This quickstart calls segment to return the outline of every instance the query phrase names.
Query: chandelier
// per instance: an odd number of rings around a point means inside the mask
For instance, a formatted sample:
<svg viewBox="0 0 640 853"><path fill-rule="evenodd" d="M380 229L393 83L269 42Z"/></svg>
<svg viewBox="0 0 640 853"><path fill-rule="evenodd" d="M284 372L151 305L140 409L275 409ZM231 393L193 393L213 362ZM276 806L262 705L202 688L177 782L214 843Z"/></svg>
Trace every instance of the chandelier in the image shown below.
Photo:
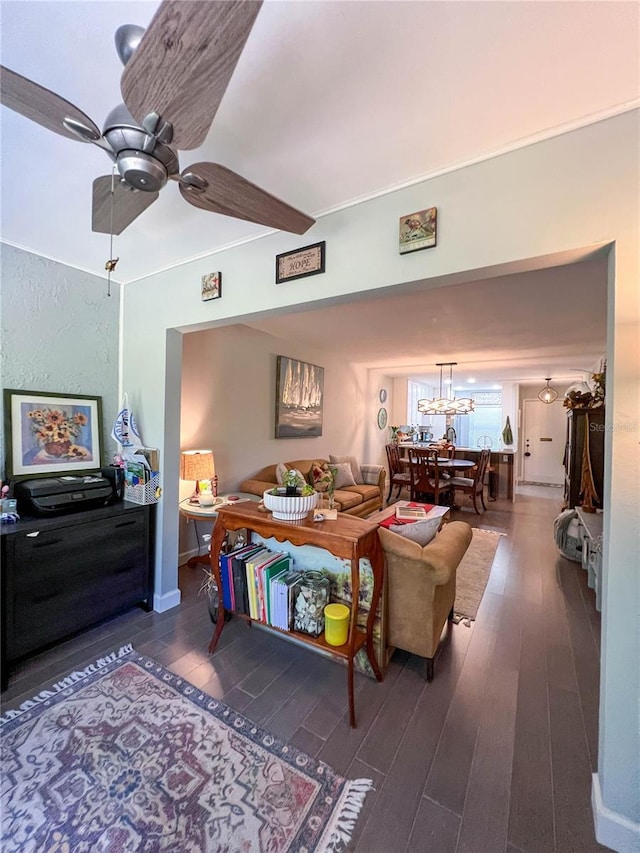
<svg viewBox="0 0 640 853"><path fill-rule="evenodd" d="M454 362L452 363L436 363L436 366L440 367L440 393L439 398L418 400L418 412L422 414L435 415L445 415L449 416L467 414L474 410L474 405L471 398L456 398L453 392L452 367L458 364ZM449 367L449 381L450 393L454 395L450 397L443 396L443 367Z"/></svg>
<svg viewBox="0 0 640 853"><path fill-rule="evenodd" d="M549 385L551 377L545 378L546 385L537 395L539 400L546 404L551 404L556 400L558 396L558 392Z"/></svg>

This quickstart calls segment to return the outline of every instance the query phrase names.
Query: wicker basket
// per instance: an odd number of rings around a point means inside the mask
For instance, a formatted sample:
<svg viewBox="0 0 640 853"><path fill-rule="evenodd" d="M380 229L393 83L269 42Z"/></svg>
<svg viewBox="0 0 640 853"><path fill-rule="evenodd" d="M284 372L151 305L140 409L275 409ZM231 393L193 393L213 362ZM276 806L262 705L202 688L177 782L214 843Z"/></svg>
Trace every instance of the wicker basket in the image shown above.
<svg viewBox="0 0 640 853"><path fill-rule="evenodd" d="M159 499L160 489L160 474L155 472L147 483L133 486L125 484L125 490L124 497L126 501L144 505L157 503Z"/></svg>

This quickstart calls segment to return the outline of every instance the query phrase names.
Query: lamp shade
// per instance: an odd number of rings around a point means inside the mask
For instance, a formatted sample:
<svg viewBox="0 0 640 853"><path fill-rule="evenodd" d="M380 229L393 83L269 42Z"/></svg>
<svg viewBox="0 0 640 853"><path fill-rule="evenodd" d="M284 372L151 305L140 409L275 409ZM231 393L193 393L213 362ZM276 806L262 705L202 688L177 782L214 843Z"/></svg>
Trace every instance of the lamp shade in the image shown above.
<svg viewBox="0 0 640 853"><path fill-rule="evenodd" d="M198 481L203 480L209 480L213 478L215 473L215 469L213 453L211 450L196 450L182 452L181 457L180 478L186 480Z"/></svg>

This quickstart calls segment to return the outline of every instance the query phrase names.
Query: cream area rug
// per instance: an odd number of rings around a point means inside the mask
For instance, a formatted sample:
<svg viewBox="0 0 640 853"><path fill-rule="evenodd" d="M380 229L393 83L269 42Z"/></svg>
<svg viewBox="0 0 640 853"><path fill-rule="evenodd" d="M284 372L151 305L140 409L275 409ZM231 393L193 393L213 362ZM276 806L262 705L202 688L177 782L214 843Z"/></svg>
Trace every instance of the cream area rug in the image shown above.
<svg viewBox="0 0 640 853"><path fill-rule="evenodd" d="M497 548L502 534L474 528L472 540L457 570L456 579L456 594L454 606L454 622L463 621L468 622L475 619L481 601L486 587Z"/></svg>

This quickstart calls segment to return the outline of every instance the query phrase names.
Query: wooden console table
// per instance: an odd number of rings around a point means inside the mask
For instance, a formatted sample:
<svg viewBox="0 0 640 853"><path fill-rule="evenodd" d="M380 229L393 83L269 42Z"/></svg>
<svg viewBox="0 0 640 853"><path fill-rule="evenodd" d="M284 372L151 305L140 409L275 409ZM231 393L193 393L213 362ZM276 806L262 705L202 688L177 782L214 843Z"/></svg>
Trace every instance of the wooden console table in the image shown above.
<svg viewBox="0 0 640 853"><path fill-rule="evenodd" d="M219 590L222 590L219 560L221 546L228 531L246 529L249 539L252 531L265 538L274 538L280 542L286 541L296 546L311 545L325 549L336 557L349 560L351 565L352 600L348 642L338 647L327 644L323 635L317 638L298 632L286 632L262 622L265 627L278 634L293 636L298 640L348 662L348 677L349 718L351 727L355 727L354 684L354 657L361 648L365 647L367 656L377 680L382 681L382 674L375 655L373 640L373 626L382 588L384 572L383 554L377 530L378 525L356 517L340 514L337 519L314 522L309 518L295 522L275 520L270 513L259 510L255 504L246 503L234 506L226 506L219 508L211 542L211 568ZM366 557L370 560L374 580L371 604L365 632L357 628L360 582L360 559ZM213 654L225 624L223 601L220 593L218 617L208 652ZM240 617L249 621L255 621L245 614L235 613Z"/></svg>

